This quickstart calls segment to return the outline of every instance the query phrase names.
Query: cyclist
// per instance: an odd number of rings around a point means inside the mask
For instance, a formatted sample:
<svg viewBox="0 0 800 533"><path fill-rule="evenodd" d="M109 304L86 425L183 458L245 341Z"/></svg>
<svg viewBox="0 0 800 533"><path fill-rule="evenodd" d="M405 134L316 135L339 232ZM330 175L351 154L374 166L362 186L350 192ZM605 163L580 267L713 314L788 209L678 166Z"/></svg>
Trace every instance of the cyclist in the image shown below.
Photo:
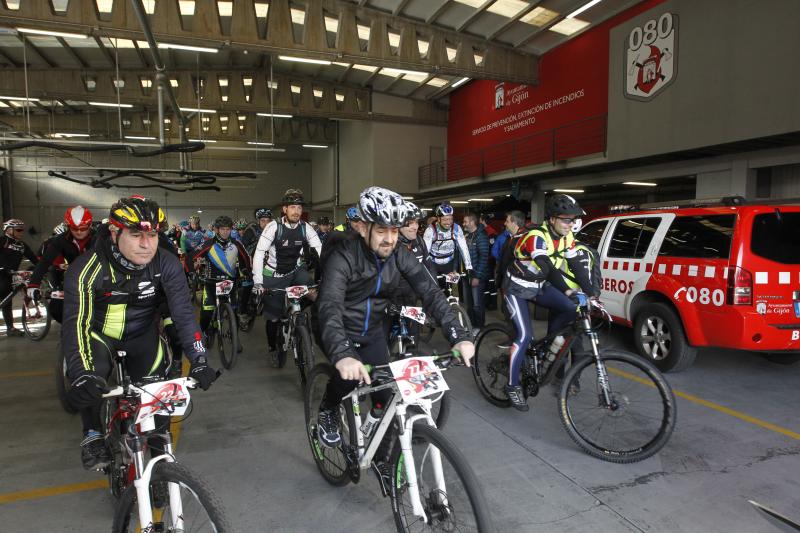
<svg viewBox="0 0 800 533"><path fill-rule="evenodd" d="M189 216L189 227L185 229L182 233L180 241L180 246L186 256L188 257L192 256L196 249L201 246L205 239L204 235L204 231L200 223L200 217L196 215Z"/></svg>
<svg viewBox="0 0 800 533"><path fill-rule="evenodd" d="M308 247L313 248L318 257L321 253L321 244L318 236L301 218L305 203L302 191L298 189L287 189L282 200L282 218L272 222L265 227L260 237L253 258L253 292L261 296L266 289L285 288L294 285L311 285L311 277L303 261L304 250L308 252ZM265 324L269 353L277 354L277 335L280 321L284 314L284 296L278 293L270 293L265 296L264 304Z"/></svg>
<svg viewBox="0 0 800 533"><path fill-rule="evenodd" d="M18 270L24 256L35 265L39 259L29 245L21 240L25 230L25 223L19 219L10 219L3 223L4 234L0 240L0 301L12 292L12 272ZM2 313L9 337L14 336L23 336L24 334L21 330L14 328L13 321L12 298L2 309Z"/></svg>
<svg viewBox="0 0 800 533"><path fill-rule="evenodd" d="M63 220L69 230L51 239L36 267L27 286L28 297L38 301L40 294L39 288L42 280L52 266L56 268L53 275L54 289L63 287L64 270L68 264L72 262L87 249L91 247L95 233L91 227L93 219L91 211L79 205L68 209L65 213ZM51 299L49 307L50 313L57 322L62 323L63 305L63 299Z"/></svg>
<svg viewBox="0 0 800 533"><path fill-rule="evenodd" d="M323 216L318 218L317 222L318 228L317 232L321 242L324 245L327 238L332 228L332 224L330 220L327 216Z"/></svg>
<svg viewBox="0 0 800 533"><path fill-rule="evenodd" d="M363 363L387 364L389 357L385 328L386 309L403 276L423 301L425 307L442 325L448 341L460 351L467 365L474 354L470 333L461 327L455 314L425 268L405 246L397 246L398 231L414 213L400 195L380 187L370 187L361 193L358 208L360 217L364 222L357 239L341 241L331 253L324 264L323 282L317 304L318 315L326 318L320 321L323 350L338 371L331 380L321 403L318 423L320 440L326 447L335 447L341 443L337 407L342 398L362 380L369 384L371 379ZM386 447L392 440L385 438L376 456L375 469L384 484L386 473ZM385 404L390 393L385 391L373 395L374 404Z"/></svg>
<svg viewBox="0 0 800 533"><path fill-rule="evenodd" d="M231 280L235 280L240 270L243 277L248 278L252 269L251 260L249 255L241 242L232 238L232 229L233 223L230 217L223 215L214 220L215 234L214 238L207 240L198 250L189 264L193 264L195 259L205 256L211 277L218 278L224 277ZM215 300L216 280L207 280L203 286L202 305L200 320L201 330L206 333L212 320L215 308Z"/></svg>
<svg viewBox="0 0 800 533"><path fill-rule="evenodd" d="M549 308L548 335L565 327L574 320L576 305L570 298L577 290L568 287L562 274L563 263L567 262L571 271L588 286L588 273L585 266L580 260L575 248L575 241L571 229L576 219L585 214L573 197L563 194L547 196L545 204L545 222L540 226L535 227L516 240L513 253L514 257L508 268L508 273L504 280L505 298L516 332L516 337L510 349L510 363L509 382L505 387L513 406L518 410L527 411L528 407L519 382L521 369L527 348L532 339L532 330L527 301L534 301L539 305Z"/></svg>
<svg viewBox="0 0 800 533"><path fill-rule="evenodd" d="M472 334L477 335L479 331L484 325L485 312L484 305L484 292L490 277L489 260L489 239L486 233L484 224L480 223L477 213L467 212L463 218L463 227L465 231L465 239L470 255L471 263L474 269L468 281L469 286L468 311L469 317L474 329Z"/></svg>
<svg viewBox="0 0 800 533"><path fill-rule="evenodd" d="M127 370L133 380L148 376L164 375L169 363L164 356L165 350L159 336L158 322L154 318L164 297L180 336L182 346L191 362L190 374L205 391L217 377L216 372L207 364L201 333L193 314L183 270L176 256L162 251L158 245L159 233L166 221L164 213L154 201L138 196L121 199L111 207L108 226L101 226L93 249L77 258L67 272L65 283L64 322L62 330L62 349L68 366L67 373L72 385L67 393L70 403L80 411L83 425L82 460L85 469L99 469L109 464L110 458L101 433L100 406L105 384L101 378L107 378L112 368L112 355L119 351L127 352Z"/></svg>
<svg viewBox="0 0 800 533"><path fill-rule="evenodd" d="M252 256L256 247L260 236L264 229L274 218L271 210L264 208L259 208L254 211L255 222L250 223L245 230L242 236L242 242L250 255Z"/></svg>
<svg viewBox="0 0 800 533"><path fill-rule="evenodd" d="M244 231L247 227L248 223L244 218L238 218L233 224L233 229L231 232L231 238L241 242Z"/></svg>
<svg viewBox="0 0 800 533"><path fill-rule="evenodd" d="M441 275L460 271L459 257L468 272L472 271L472 267L470 254L463 231L459 225L454 223L453 218L454 209L450 204L444 203L436 207L437 222L426 228L424 235L424 241L434 265L437 274ZM440 286L444 287L443 281Z"/></svg>
<svg viewBox="0 0 800 533"><path fill-rule="evenodd" d="M356 206L351 206L346 212L346 219L345 223L337 225L334 229L334 231L341 232L353 231L358 232L354 223L360 221L358 211Z"/></svg>
<svg viewBox="0 0 800 533"><path fill-rule="evenodd" d="M419 219L422 215L418 207L411 202L407 202L412 215L399 230L399 246L403 246L411 252L419 263L423 264L425 268L431 274L431 278L435 283L435 278L432 273L434 269L423 239L418 233ZM401 277L394 301L398 304L404 306L415 306L418 299L411 286L405 278ZM417 321L409 321L409 334L416 339L422 326Z"/></svg>

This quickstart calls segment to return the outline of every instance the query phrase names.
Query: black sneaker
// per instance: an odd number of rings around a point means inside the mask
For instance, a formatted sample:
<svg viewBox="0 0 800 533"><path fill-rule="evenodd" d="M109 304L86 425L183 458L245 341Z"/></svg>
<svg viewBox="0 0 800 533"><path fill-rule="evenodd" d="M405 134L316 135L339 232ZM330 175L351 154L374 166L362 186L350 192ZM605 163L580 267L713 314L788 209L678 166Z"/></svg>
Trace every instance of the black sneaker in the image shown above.
<svg viewBox="0 0 800 533"><path fill-rule="evenodd" d="M515 386L505 385L505 391L509 397L514 408L520 411L526 412L530 409L527 403L527 400L524 395L522 389L519 385Z"/></svg>
<svg viewBox="0 0 800 533"><path fill-rule="evenodd" d="M371 468L375 473L379 481L382 494L385 497L389 495L389 489L391 486L391 470L389 464L384 461L376 461L378 460L372 462Z"/></svg>
<svg viewBox="0 0 800 533"><path fill-rule="evenodd" d="M89 470L100 470L108 466L111 461L111 455L105 443L104 437L98 432L94 431L89 431L81 443L81 456L84 469Z"/></svg>
<svg viewBox="0 0 800 533"><path fill-rule="evenodd" d="M341 443L341 437L339 429L338 408L332 409L327 409L321 408L318 414L317 423L317 432L320 443L329 448L338 447Z"/></svg>
<svg viewBox="0 0 800 533"><path fill-rule="evenodd" d="M9 328L7 332L7 336L10 337L21 337L25 335L23 331L19 329L15 328Z"/></svg>

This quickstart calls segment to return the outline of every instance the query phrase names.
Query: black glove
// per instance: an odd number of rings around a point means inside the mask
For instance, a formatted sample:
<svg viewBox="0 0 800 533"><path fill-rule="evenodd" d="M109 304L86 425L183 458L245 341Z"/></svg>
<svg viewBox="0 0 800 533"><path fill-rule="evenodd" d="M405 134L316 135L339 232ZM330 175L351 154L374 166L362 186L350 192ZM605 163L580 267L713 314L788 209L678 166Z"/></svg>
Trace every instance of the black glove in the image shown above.
<svg viewBox="0 0 800 533"><path fill-rule="evenodd" d="M204 390L208 390L212 383L217 379L218 375L216 371L207 364L206 358L201 356L194 360L191 364L189 376L197 381L200 387Z"/></svg>
<svg viewBox="0 0 800 533"><path fill-rule="evenodd" d="M71 386L67 392L67 398L69 403L78 410L96 405L101 401L103 393L108 392L108 389L104 380L92 373L84 373L74 380Z"/></svg>

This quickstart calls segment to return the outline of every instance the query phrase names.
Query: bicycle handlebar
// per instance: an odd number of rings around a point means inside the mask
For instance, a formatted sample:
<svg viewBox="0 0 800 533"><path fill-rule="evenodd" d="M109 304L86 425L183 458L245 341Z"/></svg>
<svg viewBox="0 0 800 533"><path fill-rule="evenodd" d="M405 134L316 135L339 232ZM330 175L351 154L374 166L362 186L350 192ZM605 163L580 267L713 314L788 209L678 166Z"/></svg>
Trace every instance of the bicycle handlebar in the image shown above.
<svg viewBox="0 0 800 533"><path fill-rule="evenodd" d="M125 393L125 387L121 386L117 386L110 389L102 395L102 398L109 398L121 396ZM181 378L186 380L186 384L187 388L192 389L197 388L198 384L196 379L189 377ZM135 385L131 385L137 389L139 389L139 387ZM166 381L172 381L170 380L163 380ZM220 373L218 371L218 376Z"/></svg>
<svg viewBox="0 0 800 533"><path fill-rule="evenodd" d="M462 357L460 351L455 349L453 349L448 352L443 354L439 354L434 352L428 356L434 357L434 360L439 368L446 369L454 364L458 365ZM389 369L391 365L374 365L366 364L364 365L370 375L375 370ZM427 356L419 356L423 358Z"/></svg>

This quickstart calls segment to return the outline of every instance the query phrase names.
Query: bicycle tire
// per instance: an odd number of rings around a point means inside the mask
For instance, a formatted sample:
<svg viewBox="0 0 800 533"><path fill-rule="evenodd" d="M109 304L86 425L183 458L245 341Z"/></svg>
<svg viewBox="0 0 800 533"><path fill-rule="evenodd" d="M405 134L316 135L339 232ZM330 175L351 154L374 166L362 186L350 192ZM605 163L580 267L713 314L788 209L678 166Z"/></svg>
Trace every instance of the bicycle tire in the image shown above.
<svg viewBox="0 0 800 533"><path fill-rule="evenodd" d="M412 447L421 499L426 512L433 519L430 524L422 523L420 518L411 513L410 502L404 503L404 497L408 487L405 481L405 463L399 442L394 446L390 461L391 473L391 482L390 495L395 522L398 532L435 531L473 531L483 533L490 533L495 531L487 502L477 478L466 457L444 433L421 420L413 425ZM457 495L456 491L450 490L445 494L448 503L444 504L440 500L439 489L432 488L432 466L428 464L432 456L431 447L438 448L442 462L442 470L449 489L454 489L456 479L462 485L466 495ZM455 520L471 515L470 523L461 525ZM445 460L451 465L453 471L444 469ZM463 507L469 507L472 512L465 511ZM420 457L416 457L419 450Z"/></svg>
<svg viewBox="0 0 800 533"><path fill-rule="evenodd" d="M472 330L473 328L467 312L465 308L460 303L452 302L451 301L450 305L456 313L458 317L458 321L462 328L465 328L468 332L471 339L472 339Z"/></svg>
<svg viewBox="0 0 800 533"><path fill-rule="evenodd" d="M37 342L43 340L47 335L51 327L52 317L46 304L46 300L42 298L38 301L31 301L36 306L37 312L41 317L40 320L34 323L29 319L30 309L25 298L23 298L21 319L23 331L28 338Z"/></svg>
<svg viewBox="0 0 800 533"><path fill-rule="evenodd" d="M598 397L602 397L602 392L594 386L584 396L586 404L601 415L608 413L614 418L615 431L626 412L631 415L627 418L640 426L649 419L656 420L657 426L652 437L644 436L643 442L624 448L614 447L598 442L598 436L590 438L587 431L577 428L580 414L580 397L583 391L580 384L581 374L588 367L590 374L585 379L597 377L594 357L585 357L575 363L564 379L559 394L559 412L562 423L570 437L578 446L591 456L614 463L631 463L643 460L660 451L669 439L674 429L676 420L676 405L673 392L661 373L653 364L634 354L618 350L603 350L600 357L606 364L609 383L613 394L616 408L612 409L598 405ZM638 403L644 406L645 402L630 402L632 392L647 392L654 398L647 402L655 405L652 416L639 415L639 422L634 415L631 406ZM619 431L612 438L612 443L622 441L622 436L630 437L632 431ZM660 410L655 399L656 395L661 400ZM598 427L598 432L605 424L604 419ZM635 368L639 370L639 375L632 374Z"/></svg>
<svg viewBox="0 0 800 533"><path fill-rule="evenodd" d="M218 318L220 326L218 333L219 337L218 344L218 349L222 365L226 369L231 369L236 365L238 358L238 328L232 306L227 302L219 303L219 318Z"/></svg>
<svg viewBox="0 0 800 533"><path fill-rule="evenodd" d="M328 363L318 363L309 373L304 396L304 407L306 431L313 458L323 478L333 486L346 486L351 480L350 474L344 447L327 448L318 442L316 431L317 417L321 400L328 383L333 377L336 369ZM346 416L341 416L340 426L341 438L342 443L349 443L351 436L346 421ZM340 414L344 415L344 409L340 406Z"/></svg>
<svg viewBox="0 0 800 533"><path fill-rule="evenodd" d="M56 389L59 402L66 413L73 414L77 413L79 411L67 400L67 390L70 385L70 383L66 373L66 361L61 351L59 350L54 372Z"/></svg>
<svg viewBox="0 0 800 533"><path fill-rule="evenodd" d="M101 405L100 418L103 429L106 444L111 456L111 463L104 469L108 479L109 489L115 501L119 499L125 490L132 482L130 469L132 465L124 465L124 453L122 449L122 441L124 433L120 419L112 422L112 418L118 407L119 403L118 398L109 398L104 400Z"/></svg>
<svg viewBox="0 0 800 533"><path fill-rule="evenodd" d="M197 517L188 509L187 503L192 504L191 497L200 506L200 510L204 511L207 518L203 525L208 526L201 529L180 529L186 533L197 531L213 531L217 533L224 533L234 531L228 519L221 501L204 480L179 463L161 461L154 466L150 480L151 488L151 496L154 491L164 493L165 484L172 483L178 484L181 489L181 501L183 508L183 517L188 517L187 522L194 526L194 521L189 519ZM147 527L141 528L138 523L138 505L135 488L132 484L122 493L114 515L112 533L125 533L129 531L144 531ZM167 520L171 518L167 509L153 514ZM160 523L161 529L152 528L153 531L174 531L168 524ZM156 510L166 508L157 506Z"/></svg>
<svg viewBox="0 0 800 533"><path fill-rule="evenodd" d="M513 343L513 335L506 324L498 323L492 323L484 327L478 335L475 342L475 354L471 365L473 377L479 391L488 402L499 407L511 407L511 402L505 390L505 386L508 382L509 362L509 356L504 347Z"/></svg>
<svg viewBox="0 0 800 533"><path fill-rule="evenodd" d="M449 391L443 391L440 398L432 404L431 411L431 415L436 425L437 429L443 429L448 421L450 413L452 400ZM409 406L415 411L421 413L421 409L415 406Z"/></svg>
<svg viewBox="0 0 800 533"><path fill-rule="evenodd" d="M313 367L315 358L313 346L309 330L307 325L301 321L297 325L295 331L295 336L294 349L297 353L297 364L301 389L305 390L308 374Z"/></svg>

